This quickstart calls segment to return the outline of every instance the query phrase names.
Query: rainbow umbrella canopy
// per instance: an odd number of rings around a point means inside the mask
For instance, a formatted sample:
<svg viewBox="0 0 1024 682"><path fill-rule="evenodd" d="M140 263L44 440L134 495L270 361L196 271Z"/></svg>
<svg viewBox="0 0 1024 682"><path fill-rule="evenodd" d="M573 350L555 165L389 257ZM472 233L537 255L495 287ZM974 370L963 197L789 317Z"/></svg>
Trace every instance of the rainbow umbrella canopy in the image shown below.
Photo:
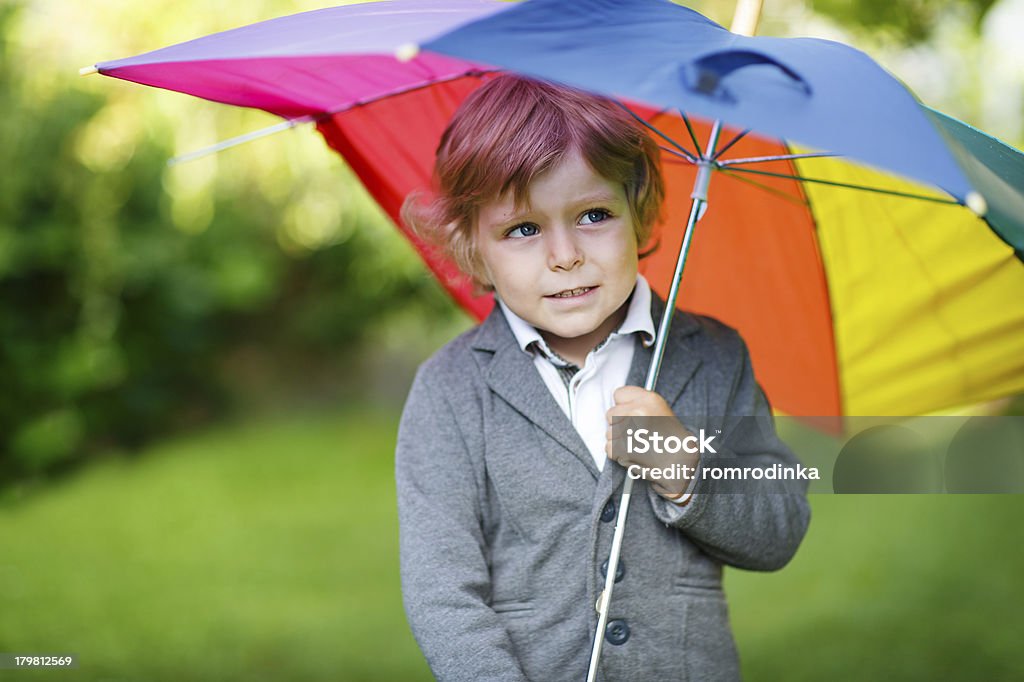
<svg viewBox="0 0 1024 682"><path fill-rule="evenodd" d="M679 296L679 306L716 317L739 329L750 346L756 373L776 409L798 415L916 415L1024 391L1024 155L979 131L921 105L905 87L861 52L831 41L737 36L693 11L664 0L530 0L519 4L488 0L394 0L333 8L275 19L126 59L96 64L99 73L235 105L260 108L292 122L313 121L330 146L343 156L459 303L479 319L494 305L489 297L476 297L451 264L406 232L397 214L407 193L430 186L433 154L446 122L463 98L497 70L511 70L616 97L648 125L662 146L668 198L662 220L654 232L660 247L640 265L657 292L668 292L697 174L709 179L706 212L695 230ZM708 146L718 121L717 145Z"/></svg>

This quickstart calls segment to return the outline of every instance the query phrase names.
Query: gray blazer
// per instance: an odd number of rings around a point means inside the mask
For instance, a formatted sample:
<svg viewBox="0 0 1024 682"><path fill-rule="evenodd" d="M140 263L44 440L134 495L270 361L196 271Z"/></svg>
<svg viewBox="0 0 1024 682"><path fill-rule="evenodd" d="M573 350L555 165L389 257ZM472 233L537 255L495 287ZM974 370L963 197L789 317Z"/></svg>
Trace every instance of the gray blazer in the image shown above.
<svg viewBox="0 0 1024 682"><path fill-rule="evenodd" d="M439 680L584 680L597 619L594 604L603 585L601 565L607 559L625 470L611 460L599 471L586 447L547 389L528 354L519 348L503 316L497 308L481 325L447 344L420 368L403 411L396 452L402 590L410 626L433 672ZM614 591L600 677L603 681L652 680L738 680L739 664L721 585L723 563L751 570L775 570L786 564L796 551L810 521L805 484L787 485L787 493L716 494L716 481L697 481L692 501L683 508L666 501L640 480L634 488L622 552L623 574ZM735 331L710 318L676 312L657 389L680 417L706 419L705 428L722 428L730 416L757 414L764 429L727 429L717 452L738 457L749 467L795 464L797 459L775 435L768 403L755 381L746 347ZM642 386L651 350L637 346L628 383ZM658 320L664 304L655 298L651 312Z"/></svg>

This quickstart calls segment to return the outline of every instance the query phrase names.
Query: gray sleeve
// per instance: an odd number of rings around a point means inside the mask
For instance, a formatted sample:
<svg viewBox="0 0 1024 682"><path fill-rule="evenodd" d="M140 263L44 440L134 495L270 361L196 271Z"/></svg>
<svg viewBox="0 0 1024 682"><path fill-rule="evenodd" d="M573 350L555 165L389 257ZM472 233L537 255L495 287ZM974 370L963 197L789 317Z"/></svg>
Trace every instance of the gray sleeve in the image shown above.
<svg viewBox="0 0 1024 682"><path fill-rule="evenodd" d="M749 481L742 484L699 478L693 486L693 495L685 506L676 505L661 497L648 487L650 501L659 520L677 528L709 555L726 564L750 570L778 570L793 557L808 527L811 512L806 495L808 482L798 480L776 481ZM747 348L738 335L733 337L739 346L737 369L722 415L723 440L715 455L702 454L701 460L702 469L714 465L716 458L729 466L769 469L775 464L794 468L800 461L777 436L769 403L755 380Z"/></svg>
<svg viewBox="0 0 1024 682"><path fill-rule="evenodd" d="M526 680L508 635L497 614L489 606L491 590L486 547L481 525L479 485L471 455L457 424L453 410L440 391L429 386L422 368L411 390L401 419L396 450L396 477L400 532L400 562L403 600L411 629L435 676L441 681Z"/></svg>

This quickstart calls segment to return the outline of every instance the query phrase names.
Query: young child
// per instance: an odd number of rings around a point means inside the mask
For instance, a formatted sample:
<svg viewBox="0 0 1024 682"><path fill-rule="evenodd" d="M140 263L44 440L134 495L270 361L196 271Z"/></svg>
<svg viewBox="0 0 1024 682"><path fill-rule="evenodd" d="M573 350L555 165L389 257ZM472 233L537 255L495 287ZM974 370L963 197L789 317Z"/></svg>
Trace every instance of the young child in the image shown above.
<svg viewBox="0 0 1024 682"><path fill-rule="evenodd" d="M655 393L643 390L643 383L663 303L638 273L638 253L649 237L664 198L656 145L628 114L608 100L524 78L502 75L484 84L463 103L446 129L436 157L437 196L427 203L410 196L403 215L415 231L441 245L480 288L494 291L498 303L484 323L449 343L419 369L402 417L396 453L402 585L408 620L431 668L439 680L582 680L586 677L619 499L629 460L608 461L609 420L627 415L666 416L680 433L688 432L678 419L704 418L709 428L748 414L768 428L727 430L714 449L752 468L797 462L775 435L768 404L755 381L746 347L735 331L712 319L676 311ZM721 584L723 564L756 570L777 570L791 559L807 528L809 511L803 486L784 494L753 491L719 495L715 480L635 483L601 661L600 680L732 680L740 674ZM697 456L680 453L677 462L697 465Z"/></svg>

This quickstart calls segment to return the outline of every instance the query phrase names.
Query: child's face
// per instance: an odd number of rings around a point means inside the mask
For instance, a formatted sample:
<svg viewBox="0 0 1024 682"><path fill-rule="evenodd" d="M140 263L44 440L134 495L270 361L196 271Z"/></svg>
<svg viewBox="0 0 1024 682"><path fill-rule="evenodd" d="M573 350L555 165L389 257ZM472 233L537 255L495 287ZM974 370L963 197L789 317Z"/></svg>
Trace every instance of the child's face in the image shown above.
<svg viewBox="0 0 1024 682"><path fill-rule="evenodd" d="M570 339L597 344L621 323L627 300L636 282L638 260L633 221L623 188L595 173L576 151L539 176L529 185L526 205L517 209L510 192L481 206L476 227L476 250L498 295L512 311L541 331L549 343Z"/></svg>

